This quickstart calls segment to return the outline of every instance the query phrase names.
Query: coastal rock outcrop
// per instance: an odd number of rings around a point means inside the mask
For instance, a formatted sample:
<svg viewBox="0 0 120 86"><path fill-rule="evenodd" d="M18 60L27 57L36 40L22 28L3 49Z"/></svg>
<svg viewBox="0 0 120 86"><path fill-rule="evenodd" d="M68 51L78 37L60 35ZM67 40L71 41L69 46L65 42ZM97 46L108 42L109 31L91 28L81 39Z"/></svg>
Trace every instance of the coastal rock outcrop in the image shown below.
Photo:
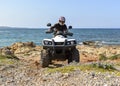
<svg viewBox="0 0 120 86"><path fill-rule="evenodd" d="M6 55L15 56L19 58L23 58L28 57L26 58L32 57L32 58L40 56L41 46L36 46L35 43L31 42L24 42L26 43L21 42L17 42L15 43L10 46L1 48L0 50L0 54L2 55Z"/></svg>
<svg viewBox="0 0 120 86"><path fill-rule="evenodd" d="M25 43L21 42L17 42L12 45L10 47L12 51L15 51L20 48L25 47L31 47L31 48L36 46L35 43L31 42L27 42Z"/></svg>
<svg viewBox="0 0 120 86"><path fill-rule="evenodd" d="M29 59L29 58L38 60L38 57L40 60L40 55L42 48L42 46L38 46L34 44L36 43L30 42L24 42L26 43L20 42L16 42L18 43L15 43L8 47L1 48L0 50L0 54L3 55L9 55L14 56L12 55L19 57L17 58ZM98 47L96 46L90 46L82 45L78 45L77 47L80 53L80 61L83 62L87 62L98 61L101 54L106 55L104 56L109 57L120 54L120 46L113 46L103 45ZM90 45L94 44L94 42L89 42L91 43Z"/></svg>
<svg viewBox="0 0 120 86"><path fill-rule="evenodd" d="M86 62L97 61L99 60L101 54L107 56L105 57L109 58L113 56L118 55L120 54L120 46L114 45L115 46L105 45L99 47L93 46L91 46L81 45L76 47L79 49L80 55L80 59L82 62Z"/></svg>

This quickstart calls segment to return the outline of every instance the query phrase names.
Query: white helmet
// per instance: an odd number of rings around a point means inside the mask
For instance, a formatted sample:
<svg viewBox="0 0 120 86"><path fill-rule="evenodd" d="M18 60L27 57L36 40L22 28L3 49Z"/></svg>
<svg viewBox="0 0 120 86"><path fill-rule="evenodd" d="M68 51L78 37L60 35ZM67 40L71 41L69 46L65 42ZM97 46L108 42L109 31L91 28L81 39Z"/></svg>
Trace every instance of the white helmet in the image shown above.
<svg viewBox="0 0 120 86"><path fill-rule="evenodd" d="M65 22L66 18L65 20L65 17L61 16L59 19L59 21Z"/></svg>

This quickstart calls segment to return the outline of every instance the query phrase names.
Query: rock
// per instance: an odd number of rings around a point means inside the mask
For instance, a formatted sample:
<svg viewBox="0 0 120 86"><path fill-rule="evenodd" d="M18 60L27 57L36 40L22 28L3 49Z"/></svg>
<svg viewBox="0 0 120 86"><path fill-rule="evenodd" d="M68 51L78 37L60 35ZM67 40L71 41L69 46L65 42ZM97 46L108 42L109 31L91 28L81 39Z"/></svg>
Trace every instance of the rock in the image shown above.
<svg viewBox="0 0 120 86"><path fill-rule="evenodd" d="M28 42L24 43L20 42L16 42L18 43L15 43L11 46L10 47L12 51L14 51L18 49L18 48L25 47L35 47L36 45L32 42Z"/></svg>
<svg viewBox="0 0 120 86"><path fill-rule="evenodd" d="M16 49L14 52L14 54L23 54L27 53L31 51L31 49L27 47L23 47Z"/></svg>
<svg viewBox="0 0 120 86"><path fill-rule="evenodd" d="M2 47L1 54L4 55L8 55L12 56L13 54L13 53L10 49L9 47L4 47L3 49Z"/></svg>
<svg viewBox="0 0 120 86"><path fill-rule="evenodd" d="M6 65L8 66L4 66L0 68L0 71L8 70L12 68L16 68L15 67L14 65Z"/></svg>
<svg viewBox="0 0 120 86"><path fill-rule="evenodd" d="M95 77L95 73L93 71L91 75L92 75L92 79L93 78Z"/></svg>
<svg viewBox="0 0 120 86"><path fill-rule="evenodd" d="M0 54L2 54L2 48L0 48Z"/></svg>
<svg viewBox="0 0 120 86"><path fill-rule="evenodd" d="M86 41L82 43L85 45L89 45L92 46L90 45L95 45L95 41Z"/></svg>
<svg viewBox="0 0 120 86"><path fill-rule="evenodd" d="M27 43L23 43L25 47L26 46L30 47L34 47L37 46L33 43L35 42L25 42Z"/></svg>
<svg viewBox="0 0 120 86"><path fill-rule="evenodd" d="M83 45L96 46L101 46L103 44L99 41L85 41L84 40Z"/></svg>
<svg viewBox="0 0 120 86"><path fill-rule="evenodd" d="M14 44L10 46L12 52L13 50L14 54L24 54L28 53L32 51L38 50L38 46L36 49L36 45L32 42L26 42L24 43L20 42L16 42L18 43L14 43Z"/></svg>

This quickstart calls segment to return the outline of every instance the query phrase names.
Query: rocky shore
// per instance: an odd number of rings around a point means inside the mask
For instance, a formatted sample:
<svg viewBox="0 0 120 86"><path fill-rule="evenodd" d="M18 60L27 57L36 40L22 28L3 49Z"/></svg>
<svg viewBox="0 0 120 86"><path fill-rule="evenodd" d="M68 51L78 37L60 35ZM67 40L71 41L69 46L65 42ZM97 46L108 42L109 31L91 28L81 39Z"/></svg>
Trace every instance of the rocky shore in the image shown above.
<svg viewBox="0 0 120 86"><path fill-rule="evenodd" d="M78 64L75 63L67 65L66 61L62 62L58 62L56 61L48 67L46 68L41 68L39 64L40 58L40 51L42 50L42 46L38 46L36 45L32 42L27 42L25 43L19 42L7 47L1 48L0 49L0 86L120 86L120 72L119 74L120 68L120 46L113 45L115 46L105 45L100 46L92 45L78 45L77 48L79 50L80 54L80 63Z"/></svg>

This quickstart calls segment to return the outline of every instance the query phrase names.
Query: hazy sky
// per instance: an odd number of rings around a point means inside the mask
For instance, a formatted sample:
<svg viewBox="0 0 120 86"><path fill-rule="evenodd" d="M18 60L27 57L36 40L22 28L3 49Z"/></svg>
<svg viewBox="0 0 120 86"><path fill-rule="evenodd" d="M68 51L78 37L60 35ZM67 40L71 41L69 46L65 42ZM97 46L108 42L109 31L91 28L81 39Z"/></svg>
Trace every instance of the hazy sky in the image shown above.
<svg viewBox="0 0 120 86"><path fill-rule="evenodd" d="M120 0L0 0L0 26L4 26L21 27L29 27L33 28L46 27L46 25L49 21L50 22L53 24L57 22L60 16L65 16L66 18L66 22L68 25L72 25L73 27L88 28L96 27L101 28L99 27L108 28L114 28L112 27L119 28L120 26Z"/></svg>

